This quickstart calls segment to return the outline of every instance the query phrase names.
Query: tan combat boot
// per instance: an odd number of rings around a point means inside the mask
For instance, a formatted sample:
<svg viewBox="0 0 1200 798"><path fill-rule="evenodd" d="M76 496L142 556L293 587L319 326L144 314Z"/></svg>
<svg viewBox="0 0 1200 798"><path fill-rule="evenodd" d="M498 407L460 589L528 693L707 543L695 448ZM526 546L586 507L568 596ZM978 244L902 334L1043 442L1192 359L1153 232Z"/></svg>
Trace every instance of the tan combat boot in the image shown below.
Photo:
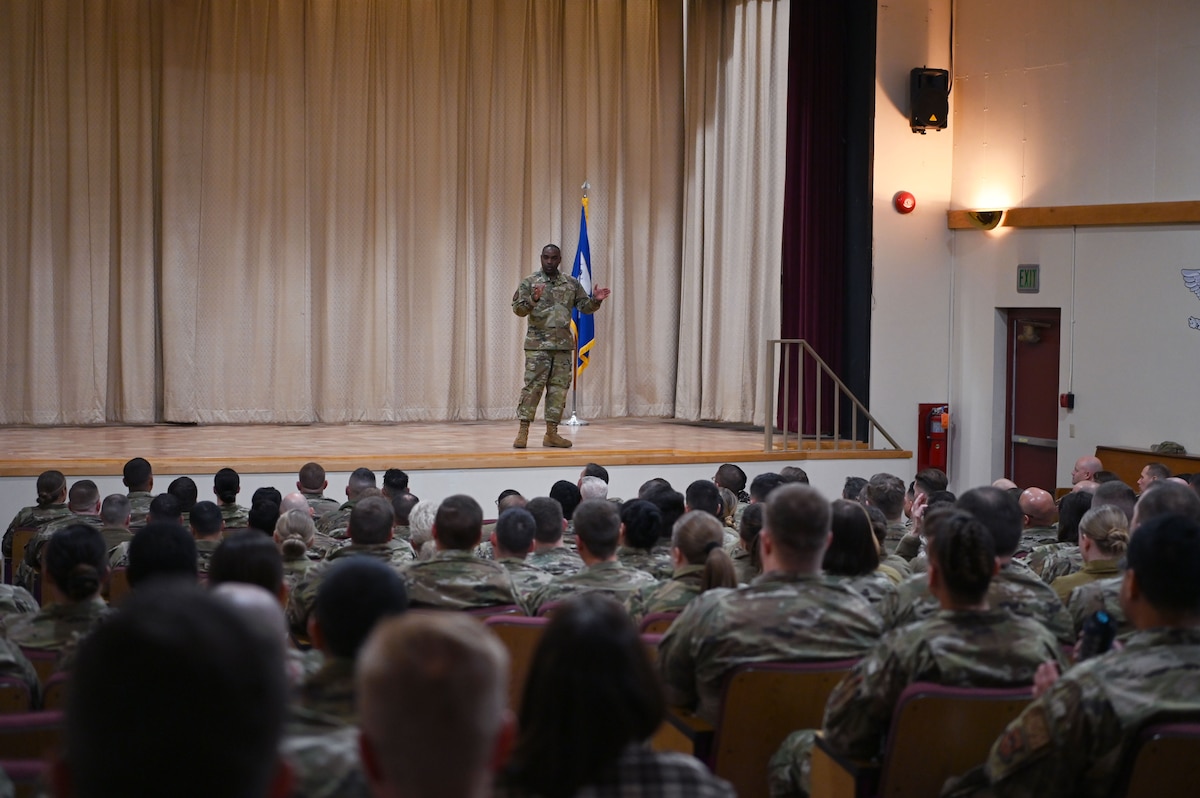
<svg viewBox="0 0 1200 798"><path fill-rule="evenodd" d="M570 448L573 444L571 441L559 435L557 429L559 424L551 422L546 422L546 433L543 440L543 447L566 448Z"/></svg>
<svg viewBox="0 0 1200 798"><path fill-rule="evenodd" d="M526 448L527 444L530 424L530 422L526 420L521 420L518 434L513 443L513 448L522 449Z"/></svg>

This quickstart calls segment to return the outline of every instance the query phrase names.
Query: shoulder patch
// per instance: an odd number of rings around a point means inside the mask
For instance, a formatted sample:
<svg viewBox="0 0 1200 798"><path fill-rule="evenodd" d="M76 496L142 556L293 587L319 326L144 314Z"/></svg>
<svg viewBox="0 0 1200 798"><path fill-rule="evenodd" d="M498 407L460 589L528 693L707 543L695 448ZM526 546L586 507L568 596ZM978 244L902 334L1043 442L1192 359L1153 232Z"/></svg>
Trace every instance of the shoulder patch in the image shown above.
<svg viewBox="0 0 1200 798"><path fill-rule="evenodd" d="M995 745L989 765L993 782L1019 768L1022 763L1037 758L1049 750L1052 740L1047 721L1044 706L1035 702L1019 718L1009 725Z"/></svg>

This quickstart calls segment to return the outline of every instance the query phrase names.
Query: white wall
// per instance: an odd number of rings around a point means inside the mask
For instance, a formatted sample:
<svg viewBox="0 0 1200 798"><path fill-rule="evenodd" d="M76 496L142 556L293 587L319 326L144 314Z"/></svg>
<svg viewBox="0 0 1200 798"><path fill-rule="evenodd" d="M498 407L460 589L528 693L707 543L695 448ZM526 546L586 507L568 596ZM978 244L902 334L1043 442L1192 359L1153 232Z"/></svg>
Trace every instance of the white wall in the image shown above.
<svg viewBox="0 0 1200 798"><path fill-rule="evenodd" d="M1190 399L1200 388L1200 331L1189 328L1189 316L1200 318L1200 301L1184 287L1180 269L1200 268L1200 226L964 231L947 234L950 246L940 261L953 281L953 297L938 307L932 297L947 297L942 276L933 265L892 253L897 249L929 257L931 247L910 231L888 237L903 221L884 203L891 160L906 152L905 135L880 107L876 127L876 311L873 334L873 408L886 418L915 413L914 385L883 391L898 371L890 362L911 355L912 337L928 335L939 323L950 330L946 378L922 366L912 382L949 391L955 423L950 450L953 484L958 490L998 477L1003 466L1004 352L996 309L1027 306L1061 308L1064 322L1059 391L1075 390L1076 410L1060 412L1058 484L1068 484L1073 459L1102 443L1140 447L1169 438L1200 452L1200 429L1189 423ZM1164 0L991 0L956 4L956 60L950 131L953 147L949 198L936 212L943 232L946 208L1097 204L1200 199L1200 89L1193 76L1200 59L1200 3ZM880 9L879 82L904 68L892 39L910 32L888 19L927 20L934 41L941 35L941 18L916 2ZM1016 294L1017 264L1041 264L1041 293ZM931 297L918 318L900 335L889 329L915 294Z"/></svg>

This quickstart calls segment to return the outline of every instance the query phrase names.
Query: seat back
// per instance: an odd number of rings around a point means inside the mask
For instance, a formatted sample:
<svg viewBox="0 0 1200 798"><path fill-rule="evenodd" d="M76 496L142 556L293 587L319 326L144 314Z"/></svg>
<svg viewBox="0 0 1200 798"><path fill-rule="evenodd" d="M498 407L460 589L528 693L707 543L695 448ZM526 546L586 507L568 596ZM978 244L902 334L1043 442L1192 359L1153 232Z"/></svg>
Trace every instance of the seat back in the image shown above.
<svg viewBox="0 0 1200 798"><path fill-rule="evenodd" d="M59 671L43 682L42 693L42 708L48 710L60 710L65 709L69 673L65 671Z"/></svg>
<svg viewBox="0 0 1200 798"><path fill-rule="evenodd" d="M1200 718L1192 722L1162 723L1151 724L1143 728L1127 757L1129 774L1124 790L1116 793L1127 798L1158 798L1166 796L1191 794L1200 780Z"/></svg>
<svg viewBox="0 0 1200 798"><path fill-rule="evenodd" d="M118 567L110 571L108 578L107 587L108 592L106 599L110 605L116 606L121 600L130 590L127 574L127 569L124 567Z"/></svg>
<svg viewBox="0 0 1200 798"><path fill-rule="evenodd" d="M536 610L536 616L539 617L550 618L562 605L563 601L551 601L543 604Z"/></svg>
<svg viewBox="0 0 1200 798"><path fill-rule="evenodd" d="M23 679L15 676L0 676L0 714L22 713L32 711L32 697L29 687Z"/></svg>
<svg viewBox="0 0 1200 798"><path fill-rule="evenodd" d="M492 615L482 619L500 639L510 653L509 694L509 707L515 714L519 713L525 685L536 648L550 619L543 617L529 617L514 615Z"/></svg>
<svg viewBox="0 0 1200 798"><path fill-rule="evenodd" d="M821 727L827 697L854 664L856 659L811 663L753 663L737 667L726 676L710 765L715 774L731 782L740 798L767 796L767 767L769 759L787 735L796 730Z"/></svg>
<svg viewBox="0 0 1200 798"><path fill-rule="evenodd" d="M46 794L45 785L46 772L48 765L44 760L1 760L0 767L15 787L15 798L38 798Z"/></svg>
<svg viewBox="0 0 1200 798"><path fill-rule="evenodd" d="M639 627L640 633L644 633L662 634L666 632L680 613L678 612L657 612L647 614L642 620Z"/></svg>
<svg viewBox="0 0 1200 798"><path fill-rule="evenodd" d="M473 616L486 618L495 615L509 615L524 616L524 611L520 606L515 604L506 604L504 605L495 605L480 607L469 608L463 611Z"/></svg>
<svg viewBox="0 0 1200 798"><path fill-rule="evenodd" d="M6 564L5 581L10 584L14 584L17 568L24 558L25 550L28 544L38 533L38 529L26 528L19 528L14 530L12 542L12 554L10 559Z"/></svg>
<svg viewBox="0 0 1200 798"><path fill-rule="evenodd" d="M45 684L55 672L60 655L59 650L39 649L22 647L21 651L33 666L41 683Z"/></svg>
<svg viewBox="0 0 1200 798"><path fill-rule="evenodd" d="M0 760L41 760L61 742L63 723L63 713L59 710L0 715Z"/></svg>
<svg viewBox="0 0 1200 798"><path fill-rule="evenodd" d="M1032 699L1031 687L1003 688L964 688L917 682L908 686L898 699L887 741L880 782L879 796L938 795L947 777L959 775L984 762L992 746L1007 725L1019 715ZM937 730L937 745L930 745L930 730Z"/></svg>

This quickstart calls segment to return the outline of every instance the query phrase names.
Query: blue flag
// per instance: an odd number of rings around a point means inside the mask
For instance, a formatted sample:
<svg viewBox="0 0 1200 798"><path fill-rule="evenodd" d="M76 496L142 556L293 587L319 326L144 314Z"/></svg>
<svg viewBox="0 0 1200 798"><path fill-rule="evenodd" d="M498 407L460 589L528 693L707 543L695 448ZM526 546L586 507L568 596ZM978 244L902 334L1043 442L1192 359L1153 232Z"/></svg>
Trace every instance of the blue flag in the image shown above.
<svg viewBox="0 0 1200 798"><path fill-rule="evenodd" d="M571 276L579 281L589 297L593 295L590 248L587 231L587 196L582 198L579 239ZM592 315L584 314L572 308L572 332L575 338L577 351L576 372L577 378L589 365L590 353L594 343L594 320Z"/></svg>

